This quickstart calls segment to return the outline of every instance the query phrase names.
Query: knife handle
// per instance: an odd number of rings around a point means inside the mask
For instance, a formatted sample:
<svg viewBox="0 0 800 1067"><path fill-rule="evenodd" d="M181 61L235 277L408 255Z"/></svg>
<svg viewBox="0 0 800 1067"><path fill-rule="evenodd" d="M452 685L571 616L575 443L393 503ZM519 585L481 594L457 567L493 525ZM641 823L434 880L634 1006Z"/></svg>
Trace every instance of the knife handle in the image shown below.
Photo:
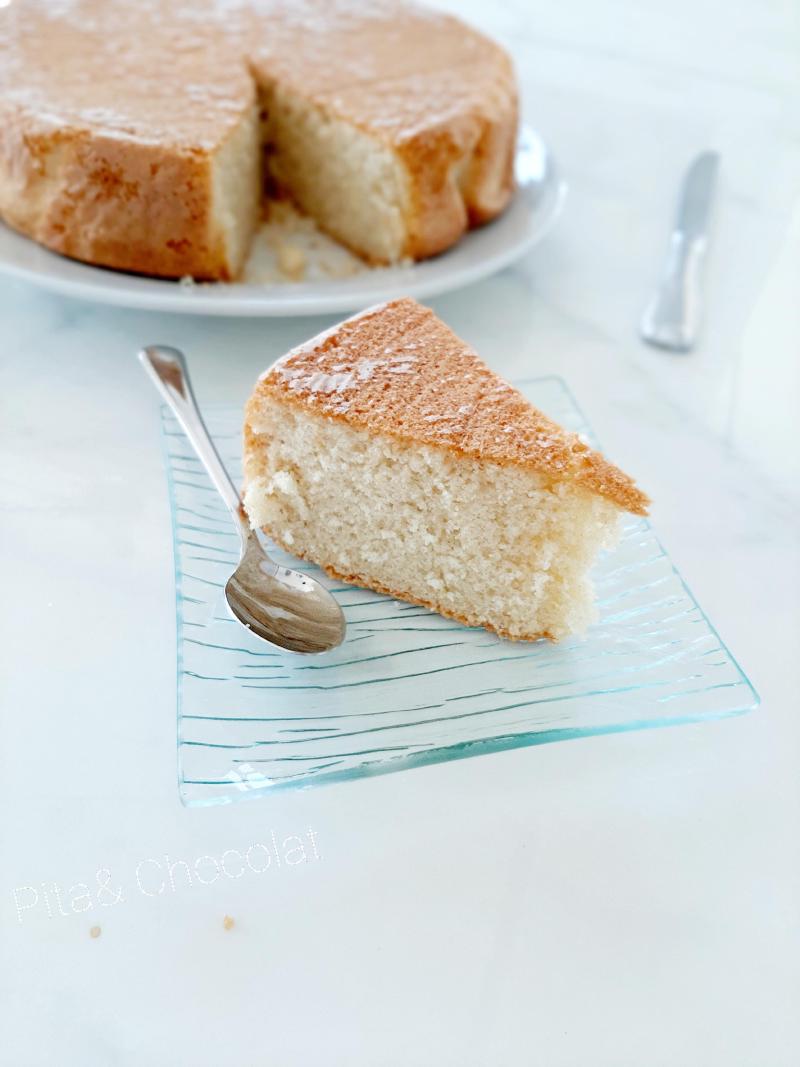
<svg viewBox="0 0 800 1067"><path fill-rule="evenodd" d="M668 254L660 283L652 299L645 309L640 326L641 336L646 342L665 349L684 352L691 350L696 340L700 317L701 271L707 244L705 237L688 238L683 232L676 231L672 235Z"/></svg>

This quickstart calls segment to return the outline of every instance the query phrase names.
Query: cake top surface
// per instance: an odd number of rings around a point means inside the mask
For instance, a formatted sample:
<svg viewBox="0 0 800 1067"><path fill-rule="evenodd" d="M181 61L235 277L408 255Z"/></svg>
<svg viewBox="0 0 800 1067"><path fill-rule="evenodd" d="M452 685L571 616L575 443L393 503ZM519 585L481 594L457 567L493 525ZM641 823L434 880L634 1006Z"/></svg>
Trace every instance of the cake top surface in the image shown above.
<svg viewBox="0 0 800 1067"><path fill-rule="evenodd" d="M510 61L498 46L452 17L396 0L117 0L16 0L0 10L0 105L54 129L69 127L162 143L213 149L254 98L255 82L292 85L334 113L398 141L508 100L514 89Z"/></svg>
<svg viewBox="0 0 800 1067"><path fill-rule="evenodd" d="M271 395L362 428L448 449L478 459L527 467L554 481L569 480L635 514L645 514L649 500L630 478L574 434L569 433L531 405L520 392L496 374L430 310L408 297L376 306L337 325L286 354L261 377L254 399Z"/></svg>
<svg viewBox="0 0 800 1067"><path fill-rule="evenodd" d="M108 136L212 149L253 99L253 85L230 33L222 33L211 0L199 0L194 6L147 0L16 0L0 12L0 104L6 112L15 110L40 127L64 135L74 129L104 133Z"/></svg>

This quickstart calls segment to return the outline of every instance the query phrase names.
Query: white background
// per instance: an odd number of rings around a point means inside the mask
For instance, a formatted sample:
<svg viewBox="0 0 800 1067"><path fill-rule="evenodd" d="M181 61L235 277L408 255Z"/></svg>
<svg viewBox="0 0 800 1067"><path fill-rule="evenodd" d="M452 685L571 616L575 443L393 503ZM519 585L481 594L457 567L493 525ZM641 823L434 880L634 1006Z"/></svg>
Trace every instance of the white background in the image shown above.
<svg viewBox="0 0 800 1067"><path fill-rule="evenodd" d="M174 606L168 509L158 434L157 400L133 358L138 345L159 340L186 349L202 401L242 402L262 367L327 321L231 322L98 309L7 283L0 294L2 354L2 723L0 727L0 884L2 1032L0 1061L14 1065L307 1064L786 1067L800 1061L798 918L800 571L798 564L800 187L798 7L792 0L511 3L452 5L500 38L515 54L526 115L552 145L571 187L565 216L553 235L519 267L434 303L436 311L506 376L558 373L569 383L611 456L633 472L655 499L654 522L679 568L764 699L761 711L730 722L549 745L223 808L184 810L176 791ZM723 152L704 341L691 357L674 357L641 346L634 327L664 251L677 181L692 153L708 146ZM144 897L133 875L140 860L212 856L313 827L322 859ZM15 887L92 882L103 867L125 898L117 904L50 918L41 902L16 921Z"/></svg>

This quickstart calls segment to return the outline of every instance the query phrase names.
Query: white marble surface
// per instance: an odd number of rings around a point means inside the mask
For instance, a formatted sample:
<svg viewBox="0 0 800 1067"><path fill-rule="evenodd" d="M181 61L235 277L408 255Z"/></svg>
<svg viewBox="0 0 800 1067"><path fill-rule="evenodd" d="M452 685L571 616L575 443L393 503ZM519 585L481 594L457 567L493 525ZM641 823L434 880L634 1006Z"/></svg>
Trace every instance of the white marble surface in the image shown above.
<svg viewBox="0 0 800 1067"><path fill-rule="evenodd" d="M509 44L519 64L527 117L549 138L571 183L564 222L530 260L466 291L435 301L436 310L506 375L558 373L570 384L606 446L653 493L655 522L678 566L764 698L760 712L718 724L544 746L225 808L184 810L176 792L172 562L155 400L132 357L137 345L155 340L179 344L190 354L201 400L242 401L260 368L323 321L228 322L96 309L9 284L0 293L3 594L0 745L0 991L3 1063L19 1065L304 1064L788 1067L800 1061L798 905L800 568L798 563L800 188L798 13L794 0L536 4L500 0L457 7ZM633 327L663 251L677 178L690 154L711 144L724 154L704 342L690 358L672 358L640 346ZM321 859L188 887L149 897L135 885L136 864L222 853L314 830ZM119 903L48 917L41 883L95 883L100 867L125 894ZM37 887L40 901L17 918L14 889Z"/></svg>

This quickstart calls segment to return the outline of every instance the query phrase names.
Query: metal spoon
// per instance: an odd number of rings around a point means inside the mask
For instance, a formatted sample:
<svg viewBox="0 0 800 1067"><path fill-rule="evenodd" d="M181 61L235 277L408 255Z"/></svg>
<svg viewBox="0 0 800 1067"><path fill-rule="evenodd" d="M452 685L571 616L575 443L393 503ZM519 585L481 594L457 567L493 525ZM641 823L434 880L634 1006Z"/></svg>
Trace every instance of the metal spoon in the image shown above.
<svg viewBox="0 0 800 1067"><path fill-rule="evenodd" d="M249 524L238 493L226 471L204 423L191 387L187 366L183 354L175 348L158 345L146 347L139 352L139 359L159 391L171 408L235 521L241 537L241 552L239 565L224 587L226 599L232 614L258 637L285 650L300 653L322 653L337 647L345 637L345 620L339 604L319 582L300 572L279 566L269 558Z"/></svg>

